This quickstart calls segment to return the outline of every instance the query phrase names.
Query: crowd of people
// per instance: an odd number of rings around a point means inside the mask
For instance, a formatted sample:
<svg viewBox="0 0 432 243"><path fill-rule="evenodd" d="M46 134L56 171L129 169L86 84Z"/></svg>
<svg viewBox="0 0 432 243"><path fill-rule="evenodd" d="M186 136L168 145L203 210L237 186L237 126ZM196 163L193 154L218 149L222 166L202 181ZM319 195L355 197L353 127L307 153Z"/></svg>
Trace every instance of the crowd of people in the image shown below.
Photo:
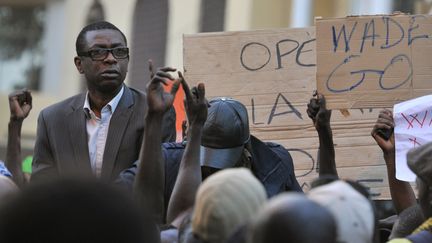
<svg viewBox="0 0 432 243"><path fill-rule="evenodd" d="M247 109L238 101L223 96L207 100L203 82L190 89L181 71L168 66L155 70L150 60L149 65L151 76L145 93L127 86L123 83L128 69L129 55L126 38L118 28L107 22L97 22L84 27L76 39L75 67L86 79L87 91L46 108L39 115L32 173L23 173L21 166L21 127L32 108L32 96L29 90L17 91L9 95L10 117L6 160L0 166L0 242L14 243L65 242L118 242L245 243L277 243L284 242L325 243L432 242L432 142L408 152L407 158L410 169L417 175L418 201L409 183L395 179L395 144L393 135L384 136L395 127L391 110L381 111L371 134L382 151L386 164L390 190L396 214L390 222L378 219L375 206L368 191L358 182L339 178L336 163L331 124L331 110L327 110L325 97L318 93L313 94L308 105L307 113L316 129L319 140L319 175L305 194L296 179L292 157L280 144L262 141L250 134ZM173 100L181 85L185 94L185 107L188 122L183 142L172 142ZM166 84L172 84L169 92L164 89Z"/></svg>

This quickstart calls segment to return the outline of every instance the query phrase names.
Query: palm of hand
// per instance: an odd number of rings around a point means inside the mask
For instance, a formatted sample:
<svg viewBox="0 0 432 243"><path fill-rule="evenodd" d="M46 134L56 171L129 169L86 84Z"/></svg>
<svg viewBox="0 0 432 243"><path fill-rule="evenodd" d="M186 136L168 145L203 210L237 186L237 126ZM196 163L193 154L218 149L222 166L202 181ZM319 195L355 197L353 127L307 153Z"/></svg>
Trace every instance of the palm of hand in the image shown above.
<svg viewBox="0 0 432 243"><path fill-rule="evenodd" d="M203 103L195 100L195 101L187 103L186 108L187 116L191 124L204 124L207 118L207 105L205 102Z"/></svg>
<svg viewBox="0 0 432 243"><path fill-rule="evenodd" d="M29 105L23 105L22 107L18 107L15 109L13 109L12 113L14 117L14 118L19 119L23 119L27 117L31 108L30 107Z"/></svg>
<svg viewBox="0 0 432 243"><path fill-rule="evenodd" d="M185 106L189 124L195 124L200 125L204 124L207 118L208 109L208 103L205 97L205 87L203 83L198 84L198 86L194 87L190 90L188 85L184 79L183 74L179 73L185 93L186 98L185 102Z"/></svg>
<svg viewBox="0 0 432 243"><path fill-rule="evenodd" d="M10 101L10 108L11 118L15 120L22 120L26 118L29 114L30 111L32 107L29 103L19 104L19 102L16 97L12 97Z"/></svg>
<svg viewBox="0 0 432 243"><path fill-rule="evenodd" d="M153 85L150 86L148 90L148 97L149 111L155 112L162 113L166 112L172 105L174 100L174 96L170 93L164 92L164 91L161 84L158 83L154 85L157 86L158 87L152 87Z"/></svg>

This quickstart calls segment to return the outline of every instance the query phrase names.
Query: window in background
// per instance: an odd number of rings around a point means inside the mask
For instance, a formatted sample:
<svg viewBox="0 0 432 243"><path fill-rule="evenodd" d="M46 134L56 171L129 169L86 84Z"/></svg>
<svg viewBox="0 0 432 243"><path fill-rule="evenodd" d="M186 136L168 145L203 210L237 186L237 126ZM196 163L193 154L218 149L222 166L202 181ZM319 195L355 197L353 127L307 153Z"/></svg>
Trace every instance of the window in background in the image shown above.
<svg viewBox="0 0 432 243"><path fill-rule="evenodd" d="M201 25L200 28L200 32L212 32L223 31L224 29L225 10L226 6L226 0L221 0L217 1L211 0L201 0L201 17L200 21Z"/></svg>
<svg viewBox="0 0 432 243"><path fill-rule="evenodd" d="M43 5L35 6L0 6L0 91L9 92L14 89L25 87L37 91L40 87L40 82L43 65L43 52L42 43L44 30L45 8Z"/></svg>
<svg viewBox="0 0 432 243"><path fill-rule="evenodd" d="M128 78L132 87L142 90L145 90L148 81L150 76L147 60L152 59L154 67L156 68L165 66L165 58L168 29L169 0L137 0L135 7L132 26L132 37L130 41L133 54L130 62Z"/></svg>
<svg viewBox="0 0 432 243"><path fill-rule="evenodd" d="M405 13L415 14L414 9L414 5L417 0L394 0L394 11L399 11Z"/></svg>

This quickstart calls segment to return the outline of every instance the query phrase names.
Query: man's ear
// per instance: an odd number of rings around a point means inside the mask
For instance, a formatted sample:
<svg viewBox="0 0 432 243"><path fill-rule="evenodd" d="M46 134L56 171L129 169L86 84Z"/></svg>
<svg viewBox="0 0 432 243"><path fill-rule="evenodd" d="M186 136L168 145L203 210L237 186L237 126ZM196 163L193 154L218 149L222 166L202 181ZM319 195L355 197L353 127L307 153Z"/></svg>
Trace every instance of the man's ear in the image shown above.
<svg viewBox="0 0 432 243"><path fill-rule="evenodd" d="M80 57L76 56L74 59L74 62L77 69L79 73L83 74L84 72L83 68L82 67L82 59L81 61Z"/></svg>

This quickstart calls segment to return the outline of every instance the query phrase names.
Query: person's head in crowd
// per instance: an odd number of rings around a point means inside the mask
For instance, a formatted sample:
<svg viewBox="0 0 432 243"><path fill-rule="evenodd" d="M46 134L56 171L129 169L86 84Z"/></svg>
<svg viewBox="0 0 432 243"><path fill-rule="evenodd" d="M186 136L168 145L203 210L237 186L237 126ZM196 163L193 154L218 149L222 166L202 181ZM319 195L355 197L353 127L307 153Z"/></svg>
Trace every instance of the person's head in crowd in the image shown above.
<svg viewBox="0 0 432 243"><path fill-rule="evenodd" d="M249 222L252 217L266 201L267 196L263 186L254 176L250 171L244 168L235 168L219 171L205 180L198 190L192 215L192 232L197 242L216 243L224 242L229 236L235 232L237 228Z"/></svg>
<svg viewBox="0 0 432 243"><path fill-rule="evenodd" d="M308 197L312 200L323 206L329 210L335 218L338 230L338 242L367 243L374 242L376 222L373 205L367 197L367 191L363 192L359 192L358 188L354 188L351 184L341 180L339 180L314 188L309 191Z"/></svg>
<svg viewBox="0 0 432 243"><path fill-rule="evenodd" d="M209 101L208 116L203 128L201 144L201 157L202 175L204 179L215 172L222 169L236 167L250 167L247 161L245 148L248 146L250 139L248 116L247 110L244 105L234 99L222 97L218 97Z"/></svg>
<svg viewBox="0 0 432 243"><path fill-rule="evenodd" d="M290 192L281 194L271 199L261 210L252 224L248 238L248 243L268 243L291 242L314 243L318 242L323 243L332 243L336 242L337 232L337 226L332 214L329 210L307 198L304 194Z"/></svg>
<svg viewBox="0 0 432 243"><path fill-rule="evenodd" d="M417 204L416 204L404 210L400 213L393 226L391 234L389 238L390 239L399 238L403 238L411 234L417 227L421 225L424 221L425 220L421 209L419 205Z"/></svg>
<svg viewBox="0 0 432 243"><path fill-rule="evenodd" d="M432 154L432 143L428 143L426 144L411 150L407 153L407 162L409 167L417 176L417 181L419 204L422 210L423 214L426 219L432 217Z"/></svg>
<svg viewBox="0 0 432 243"><path fill-rule="evenodd" d="M83 28L76 39L76 49L77 55L74 60L77 70L84 75L87 83L87 88L92 92L98 92L102 94L116 94L121 88L128 69L129 57L129 50L127 46L127 41L125 36L117 27L110 23L105 21L101 21L90 24Z"/></svg>
<svg viewBox="0 0 432 243"><path fill-rule="evenodd" d="M11 199L0 208L0 242L23 242L42 243L61 242L65 243L88 242L128 242L132 243L159 242L160 238L157 226L150 221L147 214L141 211L130 197L116 190L105 184L91 180L62 179L52 181L48 183L36 183L25 188L22 192Z"/></svg>

